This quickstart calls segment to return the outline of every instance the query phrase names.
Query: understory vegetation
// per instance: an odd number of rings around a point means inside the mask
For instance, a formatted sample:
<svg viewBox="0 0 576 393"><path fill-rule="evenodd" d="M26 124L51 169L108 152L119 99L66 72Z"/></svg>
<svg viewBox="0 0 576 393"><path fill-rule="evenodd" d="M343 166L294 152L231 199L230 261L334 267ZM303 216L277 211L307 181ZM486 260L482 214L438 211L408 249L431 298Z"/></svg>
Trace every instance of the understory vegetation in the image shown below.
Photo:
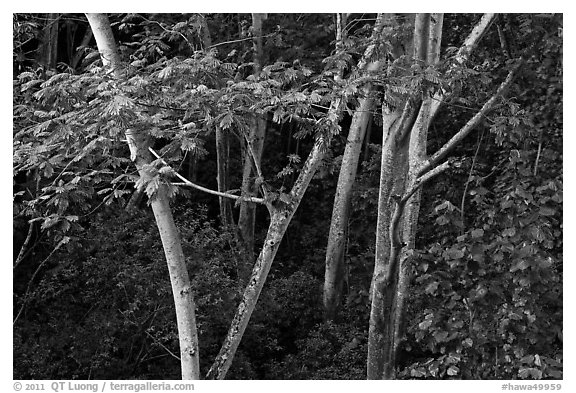
<svg viewBox="0 0 576 393"><path fill-rule="evenodd" d="M422 186L416 234L403 265L410 276L395 367L396 379L561 379L563 375L563 121L562 16L557 14L499 15L467 62L456 65L454 55L481 15L445 13L441 49L444 60L427 68L406 65L402 56L392 59L394 42L413 30L398 25L373 56L388 62L380 73L364 74L359 63L373 44L376 14L349 14L346 37L335 44L339 16L320 14L267 15L262 21L262 72L254 73L256 16L229 14L113 14L109 16L125 69L122 78L114 77L103 67L86 19L82 14L14 14L13 340L14 379L181 379L179 337L173 294L163 243L149 202L166 189L185 259L195 305L200 374L207 375L219 353L251 279L249 275L261 247L266 246L269 223L293 201L290 189L307 169L306 157L324 137L323 157L283 237L226 379L366 379L383 139L383 111L401 99L451 93L427 131L429 154L441 148L494 94L518 58L523 64L514 82L470 135L450 152L450 168ZM327 244L338 177L355 109L368 83L376 101L362 144L346 229L343 283L336 317L325 318L323 303ZM126 129L146 132L152 157L139 175L126 142ZM263 198L254 215L253 250L236 223L246 197ZM254 113L265 118L266 133L260 163L251 150ZM226 188L220 188L220 154L216 132L223 132L226 138ZM232 195L227 208L220 197L189 186L176 174L198 185ZM257 163L247 177L243 166ZM252 179L249 191L243 190L245 179Z"/></svg>

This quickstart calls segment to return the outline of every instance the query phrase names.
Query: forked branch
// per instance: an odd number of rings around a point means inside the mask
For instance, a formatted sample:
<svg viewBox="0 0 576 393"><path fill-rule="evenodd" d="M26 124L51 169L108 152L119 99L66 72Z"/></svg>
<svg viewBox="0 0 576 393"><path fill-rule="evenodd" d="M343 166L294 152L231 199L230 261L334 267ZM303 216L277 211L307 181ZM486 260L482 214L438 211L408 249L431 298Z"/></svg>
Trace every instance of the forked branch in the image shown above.
<svg viewBox="0 0 576 393"><path fill-rule="evenodd" d="M231 199L237 200L239 199L249 201L254 203L265 204L265 200L262 198L251 197L247 197L235 195L228 193L216 191L196 184L190 181L178 173L173 169L175 176L179 178L182 182L171 183L172 185L181 186L186 186L214 195ZM171 166L159 155L151 148L148 150L158 159L160 159L163 164L171 168Z"/></svg>
<svg viewBox="0 0 576 393"><path fill-rule="evenodd" d="M443 159L447 156L450 151L456 146L478 126L482 119L486 117L487 113L493 109L499 98L503 96L512 83L523 63L522 61L519 61L508 74L506 78L501 84L496 92L470 120L448 141L422 165L419 171L419 176L421 176L434 167Z"/></svg>

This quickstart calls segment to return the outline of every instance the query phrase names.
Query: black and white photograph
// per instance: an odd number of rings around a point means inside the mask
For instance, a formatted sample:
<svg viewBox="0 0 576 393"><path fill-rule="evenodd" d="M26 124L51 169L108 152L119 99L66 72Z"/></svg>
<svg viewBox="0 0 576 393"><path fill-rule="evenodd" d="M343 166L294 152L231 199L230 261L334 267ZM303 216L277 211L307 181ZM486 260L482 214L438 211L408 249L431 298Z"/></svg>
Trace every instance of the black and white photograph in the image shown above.
<svg viewBox="0 0 576 393"><path fill-rule="evenodd" d="M311 381L393 380L416 384L424 381L498 381L482 391L561 390L564 377L563 254L563 13L274 12L12 13L12 162L13 166L12 391L206 390L188 380ZM355 10L354 5L326 7L326 11ZM386 3L373 4L372 11L386 10ZM176 9L194 11L194 3ZM267 9L245 5L245 11Z"/></svg>

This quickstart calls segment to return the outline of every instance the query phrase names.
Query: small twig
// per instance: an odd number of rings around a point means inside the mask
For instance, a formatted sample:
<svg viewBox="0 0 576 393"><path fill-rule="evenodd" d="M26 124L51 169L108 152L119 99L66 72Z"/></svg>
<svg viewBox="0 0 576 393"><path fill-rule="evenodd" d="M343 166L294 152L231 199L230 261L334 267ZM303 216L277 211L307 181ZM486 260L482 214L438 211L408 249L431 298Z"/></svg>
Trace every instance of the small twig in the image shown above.
<svg viewBox="0 0 576 393"><path fill-rule="evenodd" d="M234 43L252 40L259 38L265 38L276 35L278 33L276 32L269 34L255 37L251 37L240 39L228 41L223 42L215 44L212 45L207 47L207 49L214 48L218 46Z"/></svg>
<svg viewBox="0 0 576 393"><path fill-rule="evenodd" d="M13 321L13 326L15 324L25 308L28 297L31 287L32 283L39 272L44 265L51 257L64 243L64 239L62 239L51 252L39 265L33 274L27 286L27 288L23 297L23 301L19 311L17 315Z"/></svg>
<svg viewBox="0 0 576 393"><path fill-rule="evenodd" d="M497 28L501 47L503 53L507 59L511 59L510 53L508 49L508 46L506 38L503 30L500 24L497 24Z"/></svg>
<svg viewBox="0 0 576 393"><path fill-rule="evenodd" d="M477 158L480 148L482 140L484 133L484 129L483 129L478 141L478 143L472 163L470 169L467 181L466 181L462 197L460 210L462 226L462 231L464 231L464 215L465 201L469 184L471 180L472 174Z"/></svg>
<svg viewBox="0 0 576 393"><path fill-rule="evenodd" d="M543 133L541 129L540 131L540 135L538 149L536 158L534 166L533 176L535 177L537 174L538 167L542 149L542 137Z"/></svg>
<svg viewBox="0 0 576 393"><path fill-rule="evenodd" d="M170 33L174 33L178 34L188 43L189 47L193 49L194 48L193 46L185 36L180 32L173 30L169 30L164 27L160 22L150 20L146 18L140 14L139 16L146 21L151 23L155 23L166 32Z"/></svg>
<svg viewBox="0 0 576 393"><path fill-rule="evenodd" d="M255 153L253 149L252 144L248 137L245 133L242 133L247 144L252 163L256 171L256 173L259 179L263 180L264 179L260 165L257 160L256 157ZM267 195L267 191L262 182L260 185L260 189L261 189L264 196L265 199Z"/></svg>
<svg viewBox="0 0 576 393"><path fill-rule="evenodd" d="M402 203L407 201L424 183L448 169L452 163L452 160L449 160L424 173L420 175L411 188L408 192L404 194L401 200Z"/></svg>
<svg viewBox="0 0 576 393"><path fill-rule="evenodd" d="M481 121L487 113L493 109L498 99L503 96L514 80L515 77L523 63L522 59L508 74L505 80L503 81L494 94L483 106L481 110L474 115L459 131L429 158L421 168L419 172L420 175L428 171L440 161L445 158L452 149L456 146L467 136L472 132Z"/></svg>
<svg viewBox="0 0 576 393"><path fill-rule="evenodd" d="M160 346L165 350L173 357L180 361L180 357L176 355L171 351L164 345L160 342L153 336L148 332L146 330L145 332L154 342Z"/></svg>
<svg viewBox="0 0 576 393"><path fill-rule="evenodd" d="M30 241L32 237L34 229L34 223L29 223L29 227L28 231L27 236L20 250L16 260L13 266L14 270L21 262L24 258L25 255L27 255L27 248Z"/></svg>
<svg viewBox="0 0 576 393"><path fill-rule="evenodd" d="M249 197L239 196L213 190L204 187L196 184L190 181L181 175L174 171L175 176L182 180L182 183L175 182L170 184L177 186L188 186L213 195L224 197L236 200L240 199L254 203L265 204L265 200L263 198ZM151 148L148 149L154 156L162 161L165 165L171 167L168 163Z"/></svg>

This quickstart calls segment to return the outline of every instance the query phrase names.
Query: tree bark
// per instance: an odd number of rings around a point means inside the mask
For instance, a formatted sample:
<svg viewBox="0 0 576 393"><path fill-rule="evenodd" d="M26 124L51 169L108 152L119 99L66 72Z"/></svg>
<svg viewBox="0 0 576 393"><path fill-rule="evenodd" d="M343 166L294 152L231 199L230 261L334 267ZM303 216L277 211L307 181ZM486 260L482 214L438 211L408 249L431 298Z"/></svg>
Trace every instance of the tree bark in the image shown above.
<svg viewBox="0 0 576 393"><path fill-rule="evenodd" d="M229 190L229 139L228 134L223 131L218 125L215 129L215 139L217 170L217 190L222 193ZM220 220L223 227L230 227L234 225L232 208L229 198L219 196L219 202ZM199 15L200 29L199 34L203 50L208 52L212 44L211 34L205 16L202 14Z"/></svg>
<svg viewBox="0 0 576 393"><path fill-rule="evenodd" d="M402 337L402 321L404 313L404 305L409 283L409 266L415 244L416 228L420 206L420 192L422 184L450 167L450 161L439 164L454 147L475 128L511 84L521 63L512 69L493 96L472 119L432 156L426 156L427 134L430 122L437 112L444 97L441 92L430 100L429 96L420 104L417 117L411 123L402 119L413 119L412 115L405 110L411 106L409 101L402 116L383 111L384 134L378 210L375 266L372 284L372 305L370 317L367 370L369 379L391 379L395 377L396 356ZM414 34L414 61L432 64L438 62L442 25L442 14L421 14L416 16ZM456 59L460 63L465 61L494 18L494 14L485 14L465 41ZM422 44L424 39L428 42L426 46Z"/></svg>
<svg viewBox="0 0 576 393"><path fill-rule="evenodd" d="M359 159L366 130L374 108L373 98L371 98L372 88L368 87L364 91L366 98L360 99L358 107L354 113L342 159L334 202L326 254L325 277L323 299L326 320L333 320L336 316L341 299L345 267L345 246L348 235L347 231L351 208L352 190L357 172ZM376 62L368 65L368 71L377 71L380 67L380 63Z"/></svg>
<svg viewBox="0 0 576 393"><path fill-rule="evenodd" d="M373 92L372 86L368 86L362 90L363 98L359 99L359 104L353 116L342 160L334 202L326 254L324 287L323 292L323 300L325 316L325 320L335 320L341 300L343 284L345 277L345 247L348 236L348 224L351 206L352 190L357 172L358 164L366 129L371 118L374 107ZM374 27L374 37L380 34L386 16L380 15ZM382 64L377 60L365 66L367 73L378 72ZM337 43L346 36L339 28L337 34ZM337 22L345 24L346 17L339 17Z"/></svg>
<svg viewBox="0 0 576 393"><path fill-rule="evenodd" d="M242 195L249 196L256 196L258 189L255 179L255 166L260 165L261 161L266 130L266 119L256 114L250 121L250 131L246 141L246 153L243 170L242 191ZM243 201L240 205L240 209L238 221L238 227L246 254L247 261L244 261L242 271L248 272L250 267L254 260L254 239L256 207L252 202ZM252 20L253 49L254 69L253 75L258 76L262 70L263 58L262 22L266 19L267 14L252 13Z"/></svg>
<svg viewBox="0 0 576 393"><path fill-rule="evenodd" d="M58 39L59 25L59 13L50 13L46 14L47 20L42 33L40 46L41 46L38 62L47 69L55 69L57 62Z"/></svg>
<svg viewBox="0 0 576 393"><path fill-rule="evenodd" d="M404 213L402 217L401 228L404 245L400 259L398 286L395 310L396 310L394 325L394 353L398 353L398 346L403 336L404 303L406 296L410 279L408 262L410 251L414 249L421 198L421 187L418 187L406 204ZM407 189L415 187L419 175L418 171L426 156L428 131L431 120L433 100L428 94L423 101L417 118L411 131L408 152L408 166ZM427 40L420 54L415 54L416 59L428 65L436 65L439 60L443 21L443 14L431 14L428 22L427 31L421 34L426 34Z"/></svg>
<svg viewBox="0 0 576 393"><path fill-rule="evenodd" d="M324 141L318 138L302 170L289 195L290 202L279 206L267 205L271 215L269 229L261 251L257 259L242 298L223 345L218 355L206 376L206 379L224 379L230 367L237 349L247 326L267 277L279 246L289 224L312 178L320 165L325 153Z"/></svg>
<svg viewBox="0 0 576 393"><path fill-rule="evenodd" d="M219 192L225 192L230 189L229 184L229 141L228 134L222 131L220 127L216 126L215 134L217 159L217 187ZM234 225L232 208L229 198L219 197L220 220L222 225L225 227L230 227Z"/></svg>
<svg viewBox="0 0 576 393"><path fill-rule="evenodd" d="M207 374L207 379L224 379L236 352L253 311L281 241L292 218L297 209L304 194L310 182L320 165L331 143L331 135L318 135L311 151L299 175L287 197L288 202L281 202L279 206L266 203L271 215L269 229L262 249L257 259L247 286L224 343L215 361ZM335 127L346 103L342 98L338 97L332 101L327 118L335 122L331 125ZM375 49L375 41L381 30L381 24L380 27L373 32L372 43L366 50L360 62L362 68L366 66L366 59L370 57Z"/></svg>
<svg viewBox="0 0 576 393"><path fill-rule="evenodd" d="M191 285L181 244L179 232L174 222L167 195L165 186L160 186L156 195L151 201L151 205L160 235L168 267L174 299L180 346L180 354L182 379L200 379L198 341L195 314L195 305ZM117 79L122 77L120 58L113 35L108 18L105 14L86 14L94 35L104 66L110 67L113 74ZM131 155L141 177L145 179L150 176L142 167L152 161L148 149L148 137L132 130L126 130L125 134Z"/></svg>
<svg viewBox="0 0 576 393"><path fill-rule="evenodd" d="M84 35L82 41L80 45L76 50L74 54L70 63L70 67L74 70L76 70L84 54L84 50L89 44L93 36L90 26L88 26Z"/></svg>

